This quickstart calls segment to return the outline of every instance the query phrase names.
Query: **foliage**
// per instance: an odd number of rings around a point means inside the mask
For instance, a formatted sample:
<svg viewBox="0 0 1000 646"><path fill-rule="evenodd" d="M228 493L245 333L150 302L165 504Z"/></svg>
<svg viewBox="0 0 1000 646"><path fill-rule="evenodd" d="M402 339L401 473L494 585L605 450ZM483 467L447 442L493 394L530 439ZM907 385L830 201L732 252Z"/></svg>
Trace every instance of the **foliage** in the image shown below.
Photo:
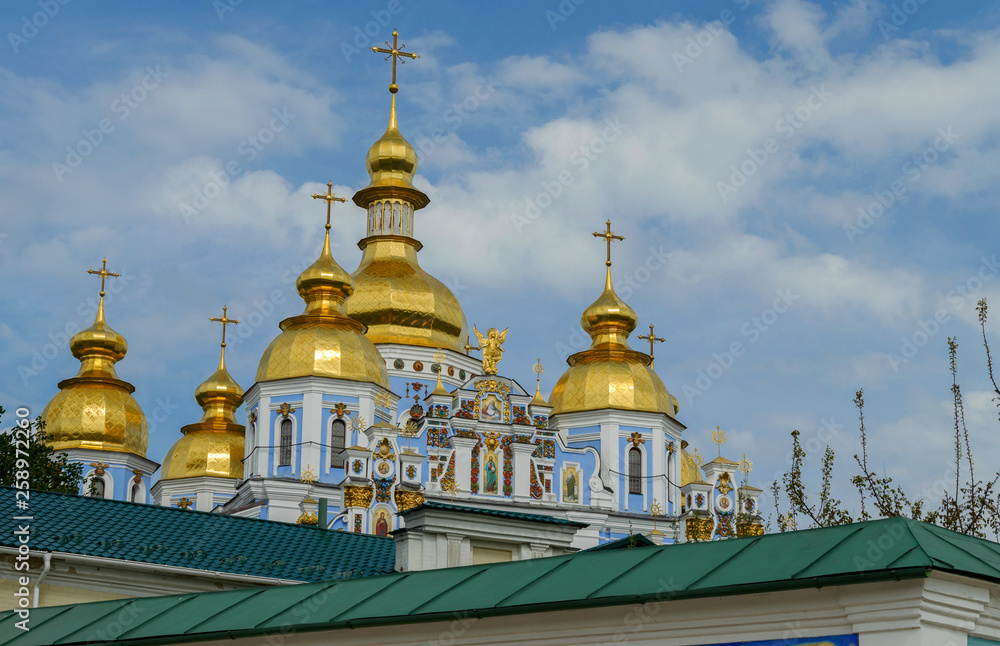
<svg viewBox="0 0 1000 646"><path fill-rule="evenodd" d="M945 490L937 507L927 510L924 499L910 499L900 485L894 485L891 477L874 473L869 466L863 388L857 391L854 401L859 417L860 454L855 454L854 459L860 473L850 478L860 497L860 513L855 517L831 492L835 454L828 444L822 462L821 484L817 502L811 503L803 479L803 464L806 454L799 441L800 431L792 431L792 458L790 469L771 487L777 509L783 493L788 503L788 511L778 515L778 527L781 532L797 529L799 516L803 516L815 527L839 525L885 517L905 516L944 527L964 534L982 537L989 531L1000 537L1000 471L990 480L977 480L969 432L966 425L963 398L957 375L957 338L948 337L949 361L952 380L955 488ZM1000 415L1000 389L995 378L986 327L988 315L986 298L979 300L977 311L985 352L987 373L996 394L993 399ZM963 482L963 467L967 468L968 474Z"/></svg>
<svg viewBox="0 0 1000 646"><path fill-rule="evenodd" d="M44 428L44 421L39 417L32 421L26 418L20 419L18 425L6 432L0 432L0 485L14 486L18 472L26 472L29 488L75 494L79 492L83 471L83 464L68 463L66 454L56 455L54 449L46 443L46 434ZM5 410L0 406L0 418Z"/></svg>

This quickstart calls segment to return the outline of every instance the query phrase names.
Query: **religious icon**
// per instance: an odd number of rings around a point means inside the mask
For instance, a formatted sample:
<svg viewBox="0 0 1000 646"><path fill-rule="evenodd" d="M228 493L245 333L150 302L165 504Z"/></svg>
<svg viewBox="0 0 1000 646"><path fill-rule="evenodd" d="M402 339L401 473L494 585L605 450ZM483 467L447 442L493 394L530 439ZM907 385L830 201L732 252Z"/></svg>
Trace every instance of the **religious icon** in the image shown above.
<svg viewBox="0 0 1000 646"><path fill-rule="evenodd" d="M497 364L501 360L503 351L501 345L505 340L508 328L501 332L494 328L489 328L485 337L479 332L474 324L474 331L478 339L480 348L483 354L482 362L484 374L489 374L493 375L497 374Z"/></svg>
<svg viewBox="0 0 1000 646"><path fill-rule="evenodd" d="M482 402L481 420L486 421L493 421L498 422L502 421L502 406L500 401L496 395L491 394Z"/></svg>
<svg viewBox="0 0 1000 646"><path fill-rule="evenodd" d="M387 516L385 511L380 511L377 519L375 525L375 534L379 536L388 536L388 523Z"/></svg>
<svg viewBox="0 0 1000 646"><path fill-rule="evenodd" d="M570 503L579 503L579 477L576 468L567 468L564 476L563 501Z"/></svg>
<svg viewBox="0 0 1000 646"><path fill-rule="evenodd" d="M485 464L485 472L486 470L484 493L498 493L498 482L497 477L498 469L496 453L490 452L487 456Z"/></svg>

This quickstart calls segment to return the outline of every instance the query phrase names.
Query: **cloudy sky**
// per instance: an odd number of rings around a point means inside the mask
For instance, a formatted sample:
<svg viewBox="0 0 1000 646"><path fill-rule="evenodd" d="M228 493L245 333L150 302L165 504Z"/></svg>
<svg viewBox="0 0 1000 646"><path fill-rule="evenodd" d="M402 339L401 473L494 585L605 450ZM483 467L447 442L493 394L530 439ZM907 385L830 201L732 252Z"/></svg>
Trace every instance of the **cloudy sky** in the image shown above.
<svg viewBox="0 0 1000 646"><path fill-rule="evenodd" d="M959 336L961 379L981 472L997 470L996 410L990 399L974 303L983 296L1000 305L996 204L1000 203L1000 4L797 0L459 3L270 3L230 0L191 2L182 6L38 1L5 3L0 14L6 42L0 48L0 226L2 406L40 411L78 364L68 352L66 334L90 323L99 282L85 273L107 255L110 269L123 273L107 304L109 323L129 339L129 354L118 367L150 419L150 457L159 461L184 425L199 418L192 391L215 367L219 331L206 320L226 304L244 322L241 340L230 347L230 371L246 389L280 319L301 311L293 279L318 251L324 209L308 197L330 181L347 196L367 183L363 155L386 126L389 65L369 50L398 28L406 45L422 57L399 69L399 126L421 156L418 184L433 200L416 218L422 264L456 292L471 323L510 328L502 372L529 385L536 356L546 365L542 388L547 392L561 373L566 355L583 347L578 316L601 290L604 246L590 235L608 219L627 240L616 245L614 273L619 293L667 341L656 346L658 373L680 402L689 441L711 457L708 433L717 425L728 432L727 456L754 460L753 482L764 489L784 463L794 427L812 448L831 436L843 480L851 474L857 427L852 394L864 386L873 462L914 489L929 486L947 475L951 420L946 337ZM350 204L336 209L336 259L350 271L357 266L365 213Z"/></svg>

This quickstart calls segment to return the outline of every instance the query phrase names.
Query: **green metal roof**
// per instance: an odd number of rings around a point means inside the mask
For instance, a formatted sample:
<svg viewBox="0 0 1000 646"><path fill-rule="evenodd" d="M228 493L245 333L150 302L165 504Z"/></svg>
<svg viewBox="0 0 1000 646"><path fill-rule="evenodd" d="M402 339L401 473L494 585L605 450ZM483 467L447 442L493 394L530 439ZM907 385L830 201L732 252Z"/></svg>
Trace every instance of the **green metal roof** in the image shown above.
<svg viewBox="0 0 1000 646"><path fill-rule="evenodd" d="M547 515L516 512L502 510L472 507L442 503L434 501L426 501L418 506L411 509L415 510L423 508L428 509L461 512L537 522L584 528L589 524L554 517Z"/></svg>
<svg viewBox="0 0 1000 646"><path fill-rule="evenodd" d="M642 534L628 535L610 542L601 544L595 547L588 548L584 550L589 552L644 547L657 546L654 542Z"/></svg>
<svg viewBox="0 0 1000 646"><path fill-rule="evenodd" d="M322 581L348 576L364 576L392 572L395 562L394 540L381 537L335 531L324 531L314 527L167 507L32 490L29 502L31 549L127 560L137 562L294 581ZM0 522L0 545L17 546L17 537L13 533L19 525L8 512ZM15 510L15 489L0 486L0 507Z"/></svg>
<svg viewBox="0 0 1000 646"><path fill-rule="evenodd" d="M129 645L190 642L264 635L292 630L297 632L429 621L451 621L460 612L479 617L818 587L923 577L933 569L1000 582L1000 544L966 536L907 519L897 518L843 526L722 541L633 549L590 551L541 559L369 577L342 581L89 603L33 609L29 633L13 628L18 617L13 611L0 614L0 644L23 646L50 644L114 643ZM122 613L134 620L123 626Z"/></svg>

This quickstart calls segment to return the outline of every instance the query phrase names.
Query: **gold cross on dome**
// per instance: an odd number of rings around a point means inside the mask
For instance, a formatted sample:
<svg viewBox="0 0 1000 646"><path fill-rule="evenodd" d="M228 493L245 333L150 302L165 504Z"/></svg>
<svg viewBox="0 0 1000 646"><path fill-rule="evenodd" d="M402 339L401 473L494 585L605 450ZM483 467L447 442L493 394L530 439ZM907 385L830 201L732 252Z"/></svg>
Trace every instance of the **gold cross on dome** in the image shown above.
<svg viewBox="0 0 1000 646"><path fill-rule="evenodd" d="M665 342L664 338L655 336L653 323L649 325L649 335L640 335L636 338L649 341L650 347L651 366L653 365L654 355L654 346L655 342Z"/></svg>
<svg viewBox="0 0 1000 646"><path fill-rule="evenodd" d="M396 83L396 66L397 60L401 57L413 59L420 58L414 53L401 51L400 47L405 47L405 45L398 45L398 31L392 31L393 41L391 48L388 42L385 42L386 48L382 48L375 46L371 48L373 52L387 54L385 61L392 57L392 79L389 87L389 91L394 94L398 91L398 86ZM401 64L406 61L400 61Z"/></svg>
<svg viewBox="0 0 1000 646"><path fill-rule="evenodd" d="M605 239L607 246L607 257L606 264L609 268L612 264L611 257L611 246L613 241L624 241L624 236L615 235L611 228L611 222L609 218L606 223L606 230L603 232L594 232L592 236Z"/></svg>
<svg viewBox="0 0 1000 646"><path fill-rule="evenodd" d="M87 270L87 273L101 276L101 286L100 295L101 297L105 296L105 281L107 277L120 277L120 274L111 272L106 269L106 257L102 259L102 268L99 270Z"/></svg>
<svg viewBox="0 0 1000 646"><path fill-rule="evenodd" d="M226 332L226 328L228 324L238 324L240 321L227 317L227 306L223 306L223 312L222 317L212 317L208 320L212 322L219 322L222 326L222 347L226 346L225 338Z"/></svg>
<svg viewBox="0 0 1000 646"><path fill-rule="evenodd" d="M332 190L332 182L328 182L328 190L326 194L320 194L316 193L311 196L315 199L321 199L325 201L327 206L326 229L330 230L331 207L334 202L346 202L346 198L335 196Z"/></svg>

